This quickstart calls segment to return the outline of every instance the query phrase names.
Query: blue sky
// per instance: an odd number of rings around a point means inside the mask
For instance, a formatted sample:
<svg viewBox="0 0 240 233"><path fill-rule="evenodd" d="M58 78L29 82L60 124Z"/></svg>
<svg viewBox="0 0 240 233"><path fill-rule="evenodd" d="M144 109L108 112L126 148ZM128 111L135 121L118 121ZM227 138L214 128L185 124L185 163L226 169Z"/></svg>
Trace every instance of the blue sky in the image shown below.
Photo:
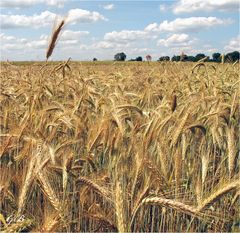
<svg viewBox="0 0 240 233"><path fill-rule="evenodd" d="M239 22L239 0L187 0L165 1L91 1L69 0L0 0L0 7L1 11L0 18L0 24L1 28L0 37L1 46L0 51L2 60L44 60L47 46L54 24L64 18L66 19L66 24L53 54L50 60L65 60L71 57L75 60L91 60L95 57L101 60L111 60L117 52L125 52L128 59L149 54L156 60L161 56L179 54L183 52L189 55L194 55L198 53L203 53L210 55L215 52L225 53L240 49Z"/></svg>

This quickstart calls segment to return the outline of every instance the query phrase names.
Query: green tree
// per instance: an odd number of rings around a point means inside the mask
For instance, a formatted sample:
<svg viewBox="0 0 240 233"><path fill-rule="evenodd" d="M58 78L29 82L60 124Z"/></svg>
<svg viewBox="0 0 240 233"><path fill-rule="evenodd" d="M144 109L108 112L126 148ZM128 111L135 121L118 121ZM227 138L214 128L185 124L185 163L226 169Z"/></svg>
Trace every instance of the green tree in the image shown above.
<svg viewBox="0 0 240 233"><path fill-rule="evenodd" d="M188 56L187 59L187 61L195 62L196 60L197 59L193 56Z"/></svg>
<svg viewBox="0 0 240 233"><path fill-rule="evenodd" d="M198 53L195 57L196 61L198 61L204 58L205 56L206 58L206 55L201 53L199 55Z"/></svg>
<svg viewBox="0 0 240 233"><path fill-rule="evenodd" d="M226 54L226 59L232 62L234 62L238 60L239 60L240 56L240 53L237 51L236 51Z"/></svg>
<svg viewBox="0 0 240 233"><path fill-rule="evenodd" d="M180 61L180 56L178 56L174 55L171 59L171 61Z"/></svg>
<svg viewBox="0 0 240 233"><path fill-rule="evenodd" d="M212 56L214 62L221 62L221 54L219 53L213 53Z"/></svg>
<svg viewBox="0 0 240 233"><path fill-rule="evenodd" d="M142 61L143 60L141 56L139 56L134 60L138 61Z"/></svg>
<svg viewBox="0 0 240 233"><path fill-rule="evenodd" d="M127 57L125 53L122 52L120 53L115 54L114 59L116 61L125 61L126 57Z"/></svg>
<svg viewBox="0 0 240 233"><path fill-rule="evenodd" d="M158 61L170 61L170 57L168 56L163 56L159 58Z"/></svg>

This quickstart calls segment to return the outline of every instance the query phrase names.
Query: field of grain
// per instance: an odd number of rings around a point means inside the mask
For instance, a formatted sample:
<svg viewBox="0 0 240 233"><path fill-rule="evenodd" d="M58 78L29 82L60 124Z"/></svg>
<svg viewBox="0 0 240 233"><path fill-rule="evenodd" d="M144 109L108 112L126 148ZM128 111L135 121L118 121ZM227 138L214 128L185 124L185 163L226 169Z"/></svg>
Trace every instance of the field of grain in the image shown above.
<svg viewBox="0 0 240 233"><path fill-rule="evenodd" d="M239 128L240 119L239 96L239 64L191 63L120 62L110 63L80 63L68 61L61 63L30 63L18 65L1 62L0 129L0 210L1 231L10 232L28 231L37 232L191 232L202 232L239 231L240 214L239 207Z"/></svg>

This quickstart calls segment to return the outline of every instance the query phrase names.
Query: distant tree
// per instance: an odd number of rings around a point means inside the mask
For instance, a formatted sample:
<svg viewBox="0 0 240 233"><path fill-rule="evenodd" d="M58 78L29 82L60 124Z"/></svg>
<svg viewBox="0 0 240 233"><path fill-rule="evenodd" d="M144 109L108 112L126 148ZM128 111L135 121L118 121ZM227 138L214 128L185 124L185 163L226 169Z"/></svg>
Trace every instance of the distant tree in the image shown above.
<svg viewBox="0 0 240 233"><path fill-rule="evenodd" d="M180 61L180 56L178 56L174 55L171 59L171 61Z"/></svg>
<svg viewBox="0 0 240 233"><path fill-rule="evenodd" d="M175 61L176 62L181 61L185 61L196 62L202 59L203 59L204 62L221 62L223 58L225 62L232 62L239 61L240 59L240 52L239 51L235 51L231 52L226 54L226 55L218 53L213 53L212 55L212 59L210 59L210 57L202 53L200 53L195 56L188 56L182 52L181 55L175 55L171 58L171 61ZM170 61L170 58L167 56L163 56L159 58L158 61L168 61L168 58Z"/></svg>
<svg viewBox="0 0 240 233"><path fill-rule="evenodd" d="M186 60L186 61L195 62L196 60L197 59L193 56L188 56Z"/></svg>
<svg viewBox="0 0 240 233"><path fill-rule="evenodd" d="M165 56L165 61L170 61L170 57L169 56Z"/></svg>
<svg viewBox="0 0 240 233"><path fill-rule="evenodd" d="M181 54L180 59L180 61L187 61L188 60L188 56L185 54Z"/></svg>
<svg viewBox="0 0 240 233"><path fill-rule="evenodd" d="M237 51L233 51L235 52L227 53L226 56L227 57L225 57L227 61L234 62L238 60L239 60L240 56L240 53Z"/></svg>
<svg viewBox="0 0 240 233"><path fill-rule="evenodd" d="M198 61L204 58L205 57L207 56L204 54L200 54L202 53L198 54L195 56L196 61Z"/></svg>
<svg viewBox="0 0 240 233"><path fill-rule="evenodd" d="M142 61L143 60L141 56L137 56L139 57L136 57L136 61Z"/></svg>
<svg viewBox="0 0 240 233"><path fill-rule="evenodd" d="M130 59L127 61L142 61L143 60L141 56L139 56L134 59Z"/></svg>
<svg viewBox="0 0 240 233"><path fill-rule="evenodd" d="M221 62L221 54L219 53L213 53L212 56L212 60L215 62Z"/></svg>
<svg viewBox="0 0 240 233"><path fill-rule="evenodd" d="M97 61L97 58L93 58L93 61Z"/></svg>
<svg viewBox="0 0 240 233"><path fill-rule="evenodd" d="M116 61L125 61L126 57L127 57L125 53L122 52L120 53L115 54L114 59Z"/></svg>
<svg viewBox="0 0 240 233"><path fill-rule="evenodd" d="M233 52L232 53L232 58L234 62L240 59L240 52L239 51L235 51Z"/></svg>
<svg viewBox="0 0 240 233"><path fill-rule="evenodd" d="M152 59L151 55L147 55L146 58L147 61L151 61Z"/></svg>
<svg viewBox="0 0 240 233"><path fill-rule="evenodd" d="M141 56L139 56L134 60L138 61L142 61L143 60Z"/></svg>
<svg viewBox="0 0 240 233"><path fill-rule="evenodd" d="M163 56L159 58L158 61L170 61L170 57L168 56Z"/></svg>

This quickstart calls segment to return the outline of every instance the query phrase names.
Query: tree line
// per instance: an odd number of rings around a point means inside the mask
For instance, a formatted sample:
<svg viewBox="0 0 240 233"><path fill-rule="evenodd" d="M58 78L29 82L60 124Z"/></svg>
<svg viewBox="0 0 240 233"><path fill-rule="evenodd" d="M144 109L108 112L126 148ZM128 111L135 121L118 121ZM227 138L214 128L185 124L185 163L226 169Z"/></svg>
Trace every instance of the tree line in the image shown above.
<svg viewBox="0 0 240 233"><path fill-rule="evenodd" d="M208 62L220 62L223 60L226 62L233 62L238 61L240 57L240 53L238 51L234 51L226 54L214 53L213 52L212 57L206 56L205 54L201 53L200 53L195 56L189 56L185 54L182 54L179 56L174 55L171 59L171 61L184 61L197 62L205 58L205 61ZM157 59L160 61L170 61L170 57L166 56L164 58L164 56Z"/></svg>
<svg viewBox="0 0 240 233"><path fill-rule="evenodd" d="M217 52L212 54L212 57L206 56L205 54L201 53L200 53L195 56L189 56L183 53L180 55L175 55L170 58L169 56L163 56L159 57L158 61L177 61L175 62L182 61L197 62L203 59L207 62L220 62L223 60L226 62L234 62L239 60L240 59L240 55L239 51L235 51L225 54L226 55ZM123 52L115 54L114 59L116 61L125 61L127 57L127 55ZM139 56L134 59L130 59L129 61L143 61L143 57ZM93 59L96 61L96 58ZM151 55L146 55L149 56Z"/></svg>

